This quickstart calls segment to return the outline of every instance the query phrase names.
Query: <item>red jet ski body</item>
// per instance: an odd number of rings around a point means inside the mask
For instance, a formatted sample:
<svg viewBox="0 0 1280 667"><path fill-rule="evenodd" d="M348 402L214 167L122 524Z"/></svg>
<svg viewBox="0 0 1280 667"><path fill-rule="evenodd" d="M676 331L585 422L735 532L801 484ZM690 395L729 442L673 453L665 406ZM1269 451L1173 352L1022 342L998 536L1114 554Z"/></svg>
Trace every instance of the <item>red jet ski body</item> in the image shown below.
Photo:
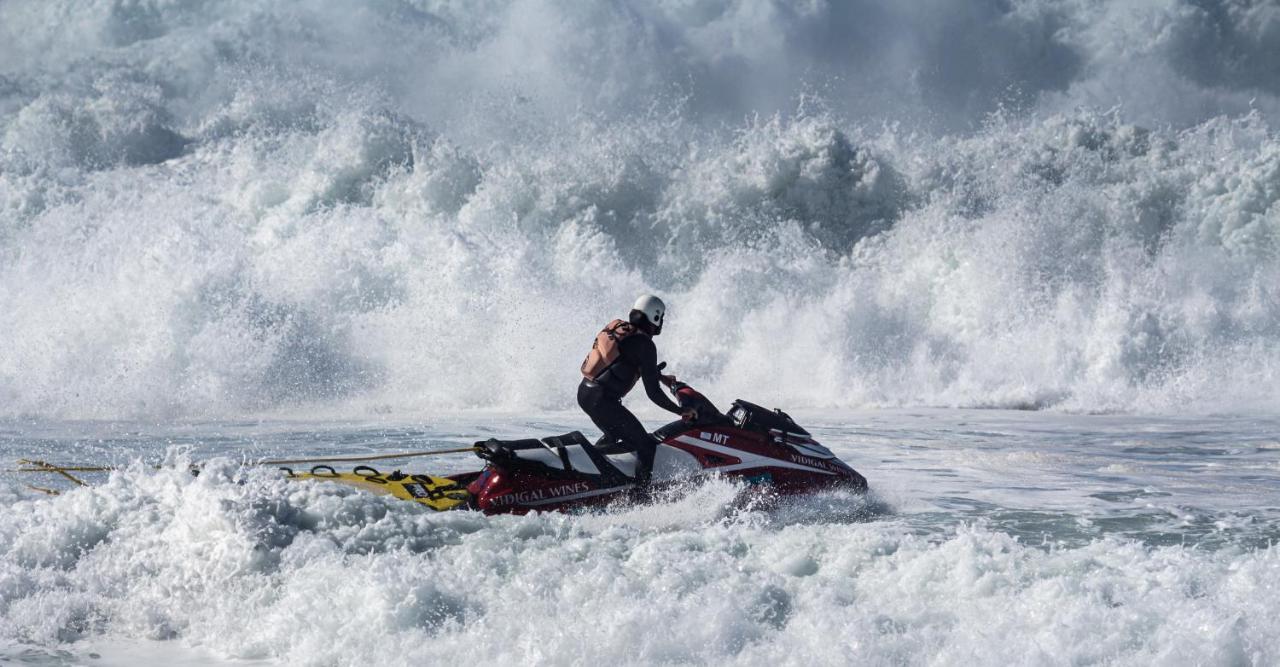
<svg viewBox="0 0 1280 667"><path fill-rule="evenodd" d="M697 391L668 377L664 378L683 408L695 408L699 416L690 422L675 421L653 432L658 443L652 475L653 491L718 475L767 488L783 496L839 487L862 492L868 487L865 478L812 438L810 434L780 410L771 410L740 400L735 402L727 415L721 413ZM567 511L601 505L633 495L636 456L618 443L592 443L577 431L549 438L506 441L493 439L477 443L477 455L488 463L480 472L453 476L454 480L467 486L473 508L492 514L537 511Z"/></svg>

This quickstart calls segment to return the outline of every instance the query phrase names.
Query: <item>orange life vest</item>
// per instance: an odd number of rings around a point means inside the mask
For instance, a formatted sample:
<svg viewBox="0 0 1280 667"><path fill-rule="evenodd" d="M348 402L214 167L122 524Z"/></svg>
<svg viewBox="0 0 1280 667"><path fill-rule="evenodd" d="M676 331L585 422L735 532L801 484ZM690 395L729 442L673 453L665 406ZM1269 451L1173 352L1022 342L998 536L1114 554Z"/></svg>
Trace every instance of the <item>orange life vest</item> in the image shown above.
<svg viewBox="0 0 1280 667"><path fill-rule="evenodd" d="M581 371L584 377L594 381L598 379L602 373L615 363L621 354L620 345L621 341L633 335L642 333L633 325L618 318L609 323L596 337L592 347L581 367ZM633 387L639 374L631 383Z"/></svg>

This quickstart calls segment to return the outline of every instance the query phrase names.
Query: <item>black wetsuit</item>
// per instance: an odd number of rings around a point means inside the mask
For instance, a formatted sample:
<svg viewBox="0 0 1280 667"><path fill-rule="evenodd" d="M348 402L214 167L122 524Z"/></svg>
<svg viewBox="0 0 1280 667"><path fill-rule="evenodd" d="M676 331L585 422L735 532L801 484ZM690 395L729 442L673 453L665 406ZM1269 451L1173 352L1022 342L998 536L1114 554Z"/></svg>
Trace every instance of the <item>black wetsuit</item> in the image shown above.
<svg viewBox="0 0 1280 667"><path fill-rule="evenodd" d="M673 413L680 414L681 408L663 392L660 384L656 348L650 336L637 333L622 340L619 344L619 358L593 381L585 378L579 386L577 402L607 438L620 440L633 448L637 455L636 482L642 486L648 484L653 465L657 442L641 423L620 401L633 388L637 374L644 384L647 396L657 405Z"/></svg>

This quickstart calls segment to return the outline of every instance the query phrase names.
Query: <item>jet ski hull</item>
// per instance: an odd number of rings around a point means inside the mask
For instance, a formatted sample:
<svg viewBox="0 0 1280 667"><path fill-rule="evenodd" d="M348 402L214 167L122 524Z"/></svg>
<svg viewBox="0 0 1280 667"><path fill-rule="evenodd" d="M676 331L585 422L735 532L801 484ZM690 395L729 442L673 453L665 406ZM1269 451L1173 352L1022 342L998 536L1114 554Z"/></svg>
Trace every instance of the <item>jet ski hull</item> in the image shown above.
<svg viewBox="0 0 1280 667"><path fill-rule="evenodd" d="M808 437L750 430L728 425L681 428L679 421L659 431L667 435L659 444L653 474L653 491L717 476L745 481L783 495L806 493L829 488L844 488L859 492L867 490L866 478ZM543 449L518 449L490 457L490 463L466 485L473 507L487 513L523 513L531 511L564 511L606 504L629 496L637 492L630 478L599 465L588 471L573 465L572 460L554 446ZM577 432L551 440L574 440L573 445L591 447ZM493 441L492 450L502 451L502 442ZM619 456L608 457L610 463L618 462Z"/></svg>

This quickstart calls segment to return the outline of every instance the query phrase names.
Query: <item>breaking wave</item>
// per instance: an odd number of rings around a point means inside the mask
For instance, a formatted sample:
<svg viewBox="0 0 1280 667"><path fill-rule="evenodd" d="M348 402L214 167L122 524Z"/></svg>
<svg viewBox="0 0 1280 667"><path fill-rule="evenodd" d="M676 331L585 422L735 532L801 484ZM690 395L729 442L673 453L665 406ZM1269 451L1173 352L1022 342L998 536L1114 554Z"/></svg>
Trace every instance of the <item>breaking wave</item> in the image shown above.
<svg viewBox="0 0 1280 667"><path fill-rule="evenodd" d="M595 329L648 289L667 297L672 318L660 346L675 370L715 395L740 395L791 406L916 405L1002 406L1093 411L1275 410L1280 402L1280 73L1280 10L1265 2L1052 3L785 3L669 2L641 8L629 3L522 2L82 3L65 0L0 4L0 414L70 417L187 416L308 408L344 412L567 407L578 363Z"/></svg>
<svg viewBox="0 0 1280 667"><path fill-rule="evenodd" d="M728 512L738 489L725 482L707 484L684 500L599 515L490 517L468 512L440 513L332 484L279 482L274 470L247 474L237 466L214 462L193 478L178 459L159 473L138 468L116 473L103 485L77 488L55 498L7 499L11 510L0 516L0 635L12 645L60 646L61 663L86 662L75 653L105 637L169 640L227 659L271 660L287 664L351 664L375 655L385 664L420 664L424 655L466 655L483 662L842 664L854 655L873 663L1069 662L1140 664L1171 662L1270 664L1276 660L1277 606L1269 590L1280 566L1274 549L1215 551L1189 546L1146 547L1139 542L1105 538L1070 547L1035 546L981 525L962 525L943 534L921 535L894 521L777 523L764 514Z"/></svg>

